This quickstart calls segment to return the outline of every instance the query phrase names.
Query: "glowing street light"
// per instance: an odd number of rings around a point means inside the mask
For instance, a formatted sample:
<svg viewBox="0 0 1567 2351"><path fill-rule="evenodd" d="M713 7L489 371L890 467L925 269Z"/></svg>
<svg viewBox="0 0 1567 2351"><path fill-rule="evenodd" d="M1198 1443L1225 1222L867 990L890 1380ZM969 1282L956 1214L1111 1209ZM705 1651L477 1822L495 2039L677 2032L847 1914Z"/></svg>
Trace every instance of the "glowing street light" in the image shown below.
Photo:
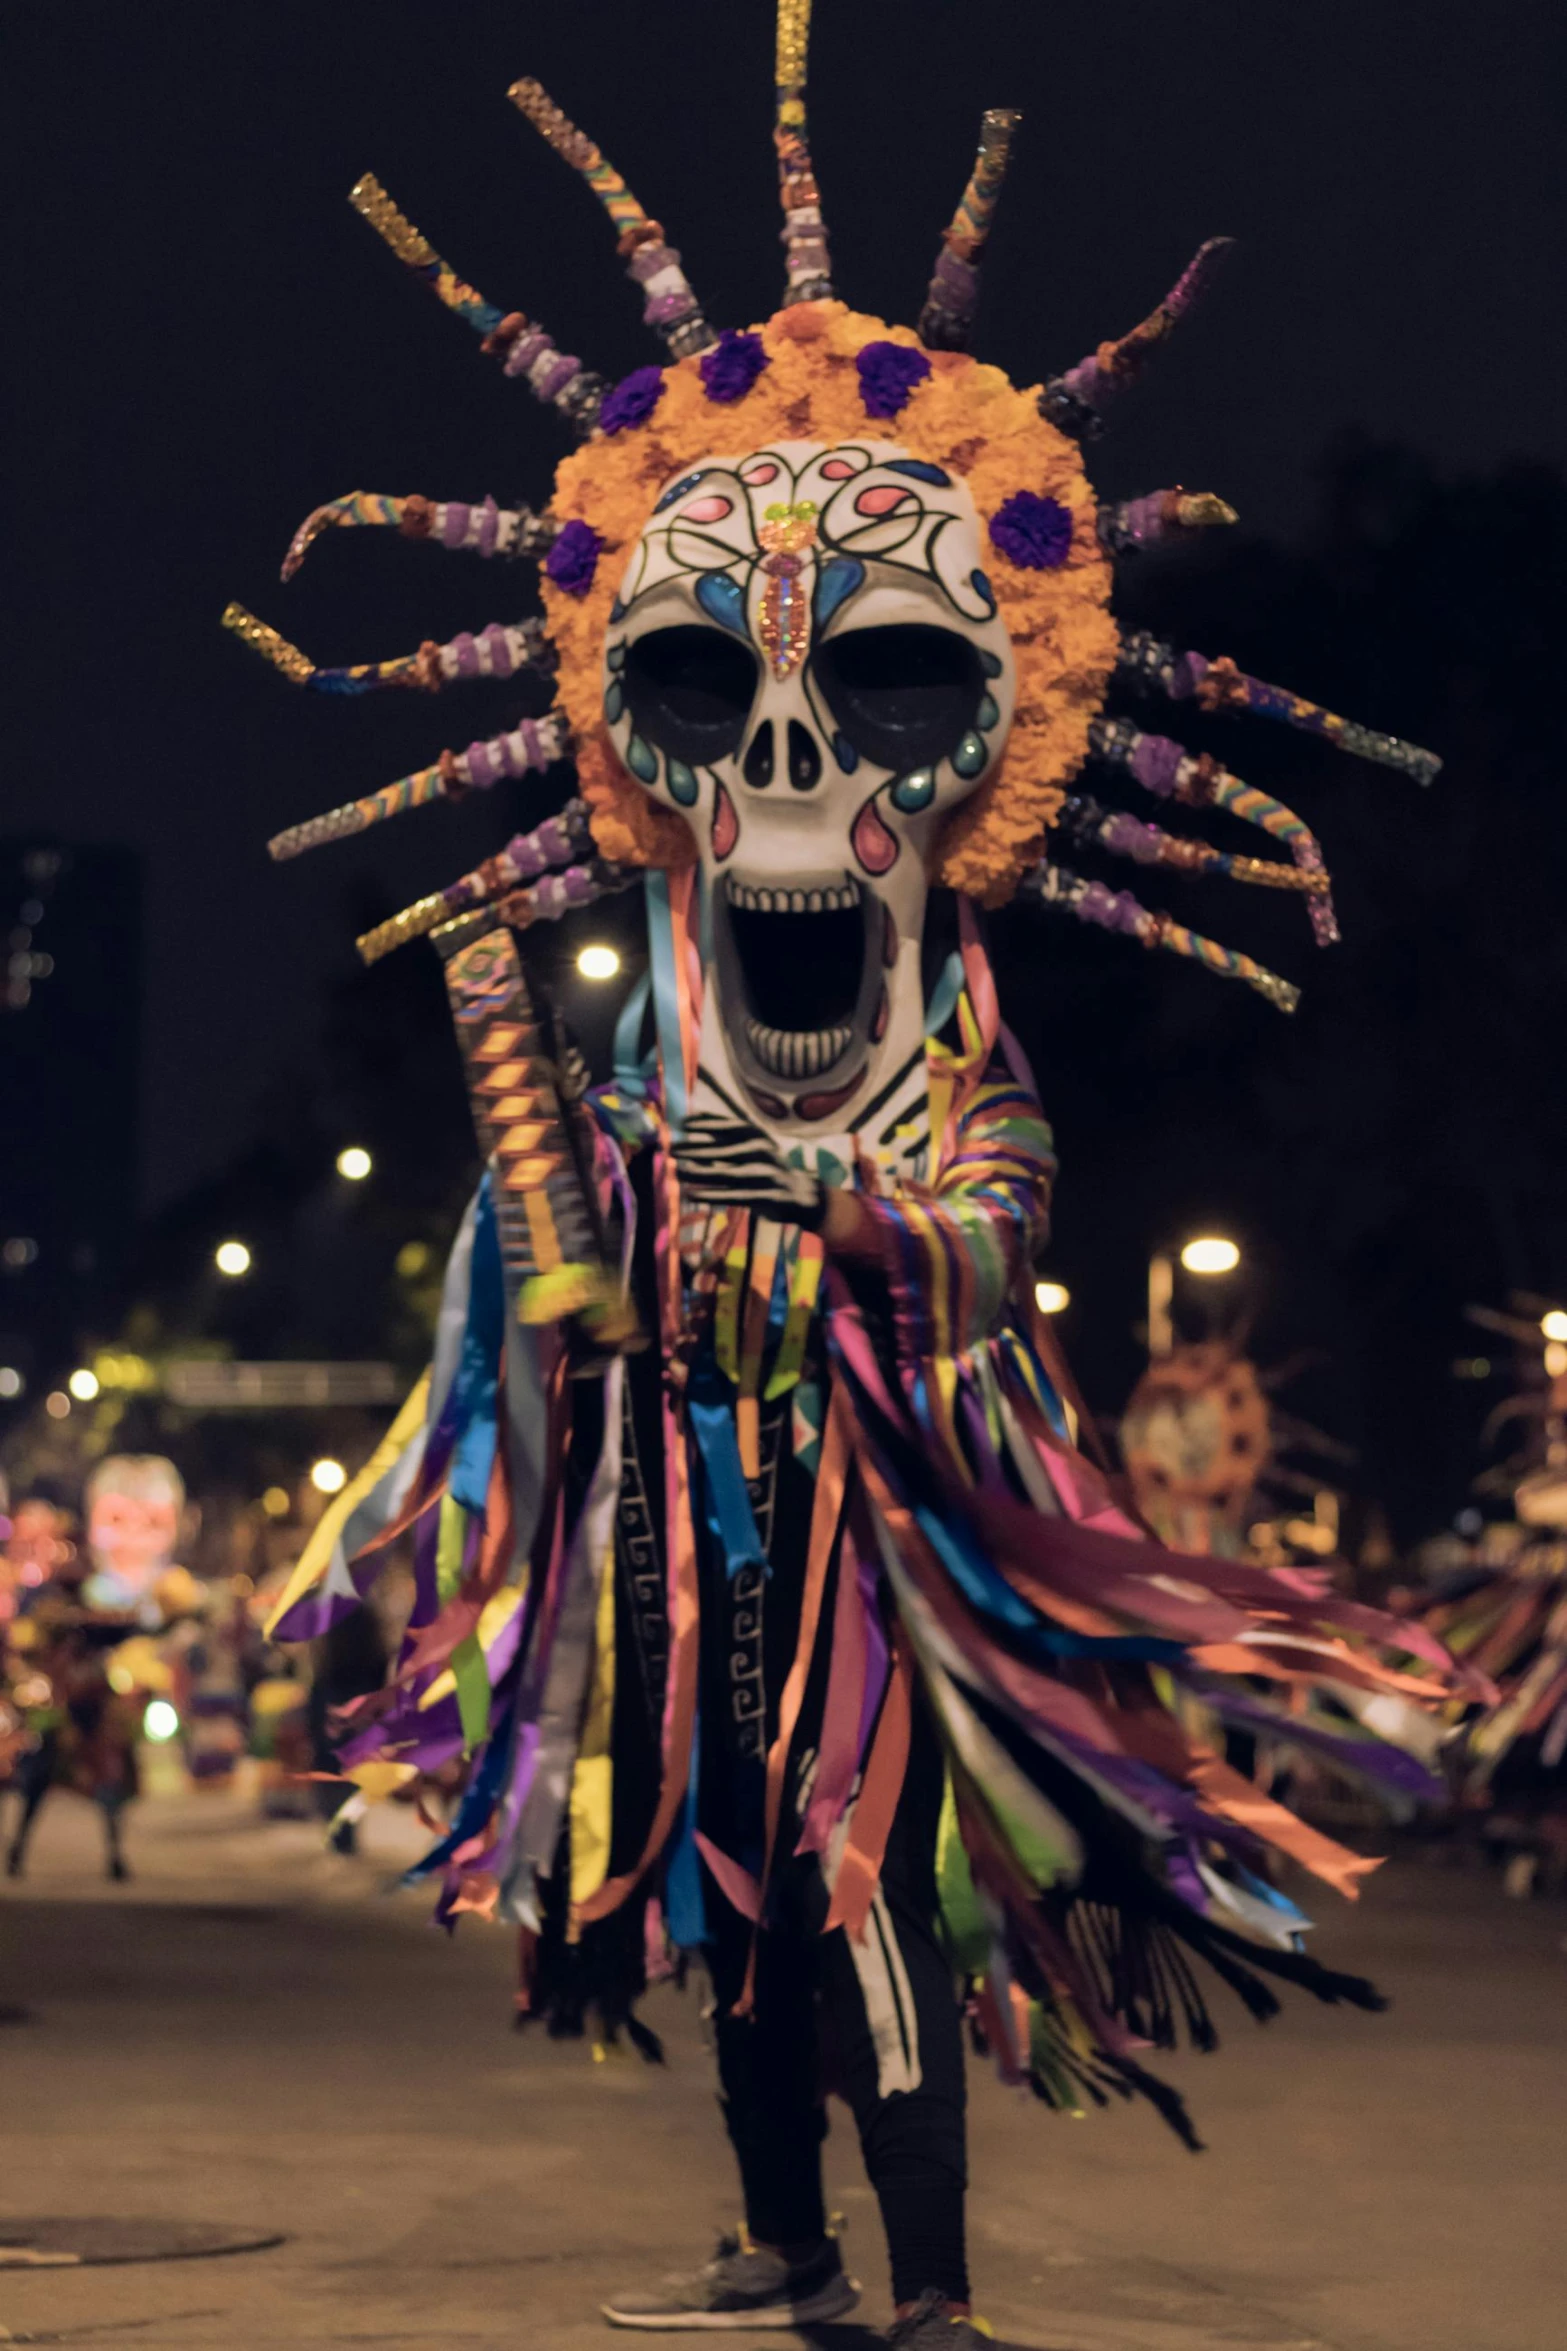
<svg viewBox="0 0 1567 2351"><path fill-rule="evenodd" d="M1188 1272L1202 1276L1215 1276L1230 1273L1239 1265L1241 1252L1235 1241L1223 1236L1208 1235L1195 1237L1184 1246L1180 1253L1181 1264Z"/></svg>
<svg viewBox="0 0 1567 2351"><path fill-rule="evenodd" d="M325 1495L332 1495L341 1491L347 1482L347 1473L343 1464L334 1458L326 1457L316 1461L310 1471L310 1480L315 1489Z"/></svg>
<svg viewBox="0 0 1567 2351"><path fill-rule="evenodd" d="M68 1378L67 1385L70 1395L78 1402L92 1402L100 1393L100 1383L96 1374L89 1368L83 1367L73 1371Z"/></svg>
<svg viewBox="0 0 1567 2351"><path fill-rule="evenodd" d="M1541 1319L1540 1327L1543 1337L1550 1342L1560 1343L1567 1342L1567 1310L1556 1308L1546 1312Z"/></svg>
<svg viewBox="0 0 1567 2351"><path fill-rule="evenodd" d="M338 1154L336 1162L337 1172L346 1180L353 1182L362 1181L370 1175L373 1165L372 1157L369 1151L360 1146L347 1146Z"/></svg>
<svg viewBox="0 0 1567 2351"><path fill-rule="evenodd" d="M621 959L617 949L605 943L592 943L581 948L576 960L577 970L584 978L597 982L612 979L620 971Z"/></svg>
<svg viewBox="0 0 1567 2351"><path fill-rule="evenodd" d="M214 1262L217 1270L227 1278L239 1278L250 1270L252 1263L252 1253L246 1244L236 1239L230 1239L219 1244L214 1254Z"/></svg>
<svg viewBox="0 0 1567 2351"><path fill-rule="evenodd" d="M0 1400L13 1400L21 1394L25 1385L23 1374L13 1365L0 1366Z"/></svg>
<svg viewBox="0 0 1567 2351"><path fill-rule="evenodd" d="M1034 1293L1036 1306L1043 1314L1052 1315L1064 1311L1070 1303L1070 1291L1058 1281L1042 1280L1036 1283Z"/></svg>

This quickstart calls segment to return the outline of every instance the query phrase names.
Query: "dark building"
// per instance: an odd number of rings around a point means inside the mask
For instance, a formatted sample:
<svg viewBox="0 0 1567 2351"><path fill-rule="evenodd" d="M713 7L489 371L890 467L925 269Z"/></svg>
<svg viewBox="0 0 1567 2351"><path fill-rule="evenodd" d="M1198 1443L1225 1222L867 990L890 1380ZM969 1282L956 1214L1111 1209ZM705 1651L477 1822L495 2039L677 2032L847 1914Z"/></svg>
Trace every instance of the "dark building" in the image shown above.
<svg viewBox="0 0 1567 2351"><path fill-rule="evenodd" d="M62 847L37 838L0 841L0 1414L24 1404L73 1361L78 1329L102 1322L102 1302L118 1286L131 1234L135 1204L141 956L139 859L118 847Z"/></svg>

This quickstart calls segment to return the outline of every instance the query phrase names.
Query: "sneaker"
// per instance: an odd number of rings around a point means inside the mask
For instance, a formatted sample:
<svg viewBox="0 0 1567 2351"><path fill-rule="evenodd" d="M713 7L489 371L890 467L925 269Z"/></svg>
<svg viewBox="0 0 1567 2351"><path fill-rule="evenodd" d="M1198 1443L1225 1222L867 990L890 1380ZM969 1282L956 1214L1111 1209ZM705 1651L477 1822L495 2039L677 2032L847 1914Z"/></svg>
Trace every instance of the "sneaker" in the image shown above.
<svg viewBox="0 0 1567 2351"><path fill-rule="evenodd" d="M620 2295L602 2306L602 2314L612 2326L658 2331L733 2330L796 2326L843 2317L857 2305L860 2289L844 2272L836 2239L829 2237L809 2259L791 2264L778 2253L753 2247L743 2235L724 2235L712 2259L697 2273L671 2276L660 2292Z"/></svg>
<svg viewBox="0 0 1567 2351"><path fill-rule="evenodd" d="M893 2351L1021 2351L1021 2347L1008 2345L995 2338L986 2324L956 2312L948 2298L932 2289L923 2294L915 2307L887 2330L884 2339Z"/></svg>

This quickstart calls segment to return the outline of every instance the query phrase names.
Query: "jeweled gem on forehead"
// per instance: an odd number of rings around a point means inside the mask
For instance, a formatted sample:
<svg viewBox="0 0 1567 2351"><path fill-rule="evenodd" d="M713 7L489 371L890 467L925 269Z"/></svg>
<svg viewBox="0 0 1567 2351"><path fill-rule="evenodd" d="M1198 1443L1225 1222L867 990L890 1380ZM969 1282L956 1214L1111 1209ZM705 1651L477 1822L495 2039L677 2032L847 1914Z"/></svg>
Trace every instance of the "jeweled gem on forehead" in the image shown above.
<svg viewBox="0 0 1567 2351"><path fill-rule="evenodd" d="M760 565L765 580L757 630L775 682L786 681L803 664L809 643L809 604L802 576L805 556L817 546L817 507L812 500L770 503L758 528L758 538L766 552Z"/></svg>

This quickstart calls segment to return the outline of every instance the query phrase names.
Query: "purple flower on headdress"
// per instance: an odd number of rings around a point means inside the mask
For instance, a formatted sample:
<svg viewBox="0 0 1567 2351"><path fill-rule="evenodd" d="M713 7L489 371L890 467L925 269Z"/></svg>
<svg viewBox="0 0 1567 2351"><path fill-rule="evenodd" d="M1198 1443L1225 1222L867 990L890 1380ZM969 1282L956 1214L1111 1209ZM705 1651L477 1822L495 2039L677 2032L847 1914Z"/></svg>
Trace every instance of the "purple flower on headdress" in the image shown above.
<svg viewBox="0 0 1567 2351"><path fill-rule="evenodd" d="M855 358L860 379L862 403L868 416L882 418L898 415L917 386L931 374L931 362L924 352L885 340L864 345Z"/></svg>
<svg viewBox="0 0 1567 2351"><path fill-rule="evenodd" d="M566 593L579 597L584 596L592 586L602 542L591 526L579 520L570 520L563 526L544 560L544 570L554 583Z"/></svg>
<svg viewBox="0 0 1567 2351"><path fill-rule="evenodd" d="M722 404L732 404L747 395L763 371L770 363L760 336L753 332L724 330L716 343L699 361L699 372L708 400Z"/></svg>
<svg viewBox="0 0 1567 2351"><path fill-rule="evenodd" d="M989 521L989 537L1002 554L1018 567L1033 570L1057 569L1066 562L1073 542L1073 519L1067 508L1053 498L1022 489L1006 499Z"/></svg>
<svg viewBox="0 0 1567 2351"><path fill-rule="evenodd" d="M653 412L662 396L664 385L664 371L656 366L648 366L634 371L612 387L603 399L598 420L603 430L611 435L644 422Z"/></svg>

